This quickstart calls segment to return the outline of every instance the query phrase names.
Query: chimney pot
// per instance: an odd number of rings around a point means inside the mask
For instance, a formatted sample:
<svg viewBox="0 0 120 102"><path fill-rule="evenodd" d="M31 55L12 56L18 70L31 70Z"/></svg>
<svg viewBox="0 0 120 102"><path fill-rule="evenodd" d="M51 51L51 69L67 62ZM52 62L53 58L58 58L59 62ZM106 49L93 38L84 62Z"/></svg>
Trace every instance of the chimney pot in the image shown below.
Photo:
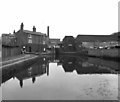
<svg viewBox="0 0 120 102"><path fill-rule="evenodd" d="M47 35L49 38L49 26L47 26Z"/></svg>
<svg viewBox="0 0 120 102"><path fill-rule="evenodd" d="M37 27L33 26L33 32L36 32L36 28Z"/></svg>
<svg viewBox="0 0 120 102"><path fill-rule="evenodd" d="M22 21L20 28L20 30L23 30L24 25Z"/></svg>

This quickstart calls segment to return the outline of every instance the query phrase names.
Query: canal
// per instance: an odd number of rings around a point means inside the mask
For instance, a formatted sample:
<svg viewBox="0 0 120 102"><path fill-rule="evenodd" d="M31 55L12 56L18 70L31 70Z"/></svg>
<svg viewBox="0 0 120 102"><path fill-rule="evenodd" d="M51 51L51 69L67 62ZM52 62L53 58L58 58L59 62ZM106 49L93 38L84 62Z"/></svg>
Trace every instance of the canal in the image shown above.
<svg viewBox="0 0 120 102"><path fill-rule="evenodd" d="M30 66L24 66L24 68L21 68L21 64L19 67L12 69L12 70L8 68L4 73L4 75L2 75L2 82L0 88L2 88L2 100L117 100L118 98L118 71L119 73L118 66L118 62L114 61L110 61L97 58L72 56L63 55L57 56L52 55L50 56L43 56L38 59L35 63Z"/></svg>

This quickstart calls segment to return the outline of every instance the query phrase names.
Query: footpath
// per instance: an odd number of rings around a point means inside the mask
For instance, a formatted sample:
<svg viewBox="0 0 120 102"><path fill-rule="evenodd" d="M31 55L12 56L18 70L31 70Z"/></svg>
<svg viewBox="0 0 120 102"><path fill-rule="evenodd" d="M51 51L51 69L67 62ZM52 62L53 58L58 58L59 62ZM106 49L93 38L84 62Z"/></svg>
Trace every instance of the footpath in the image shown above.
<svg viewBox="0 0 120 102"><path fill-rule="evenodd" d="M11 66L16 64L20 64L20 63L34 59L38 57L38 55L30 54L23 54L16 56L12 57L2 58L2 61L0 63L0 69Z"/></svg>

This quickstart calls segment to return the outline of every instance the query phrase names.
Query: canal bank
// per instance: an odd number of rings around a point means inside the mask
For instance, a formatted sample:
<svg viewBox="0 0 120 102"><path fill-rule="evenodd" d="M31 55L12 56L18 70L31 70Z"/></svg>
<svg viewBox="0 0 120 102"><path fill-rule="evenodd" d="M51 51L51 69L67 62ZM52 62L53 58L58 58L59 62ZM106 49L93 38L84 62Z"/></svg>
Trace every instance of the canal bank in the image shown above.
<svg viewBox="0 0 120 102"><path fill-rule="evenodd" d="M108 59L115 60L119 60L120 58L120 50L119 52L120 49L116 48L110 49L94 49L82 48L78 51L65 51L61 48L56 48L55 50L55 54L58 55L73 55L82 56L95 57Z"/></svg>
<svg viewBox="0 0 120 102"><path fill-rule="evenodd" d="M35 61L36 63L36 60L40 57L38 55L30 54L24 54L16 56L12 57L4 58L3 57L2 62L0 62L2 66L0 66L0 73L1 71L3 75L5 73L3 73L6 69L11 68L11 70L17 68L17 66L21 66L21 67L33 64Z"/></svg>
<svg viewBox="0 0 120 102"><path fill-rule="evenodd" d="M97 57L102 58L109 59L113 60L112 59L119 61L120 59L120 53L119 49L114 49L116 48L112 49L88 49L88 56L93 57Z"/></svg>

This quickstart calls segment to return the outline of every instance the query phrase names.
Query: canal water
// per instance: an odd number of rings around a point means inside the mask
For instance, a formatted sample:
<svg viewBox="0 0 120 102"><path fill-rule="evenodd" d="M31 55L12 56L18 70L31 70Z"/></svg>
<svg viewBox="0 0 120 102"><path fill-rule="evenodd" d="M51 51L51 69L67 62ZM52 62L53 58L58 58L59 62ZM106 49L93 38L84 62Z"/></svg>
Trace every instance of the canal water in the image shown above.
<svg viewBox="0 0 120 102"><path fill-rule="evenodd" d="M43 56L38 59L35 63L30 66L26 66L23 68L19 67L12 69L12 70L8 68L6 72L4 72L4 74L2 78L1 89L2 87L2 99L5 100L117 100L118 98L118 62L114 61L110 61L97 58L83 57L62 55L60 56Z"/></svg>

